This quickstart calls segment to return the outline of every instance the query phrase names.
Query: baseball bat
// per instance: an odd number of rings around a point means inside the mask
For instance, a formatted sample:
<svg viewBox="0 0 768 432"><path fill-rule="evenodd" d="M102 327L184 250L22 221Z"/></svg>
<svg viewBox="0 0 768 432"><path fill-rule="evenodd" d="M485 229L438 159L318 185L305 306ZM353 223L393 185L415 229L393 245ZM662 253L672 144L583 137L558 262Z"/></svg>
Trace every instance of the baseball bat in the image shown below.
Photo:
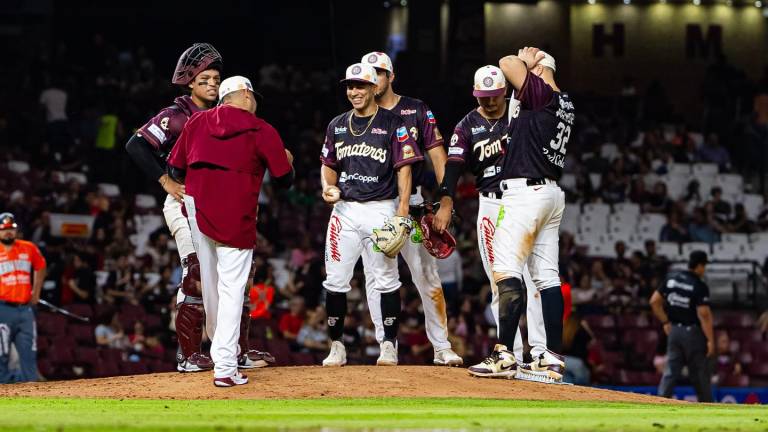
<svg viewBox="0 0 768 432"><path fill-rule="evenodd" d="M73 313L67 310L54 305L47 301L42 299L37 302L40 304L47 307L53 311L72 318L85 322L89 322L91 320L87 317L81 316Z"/></svg>

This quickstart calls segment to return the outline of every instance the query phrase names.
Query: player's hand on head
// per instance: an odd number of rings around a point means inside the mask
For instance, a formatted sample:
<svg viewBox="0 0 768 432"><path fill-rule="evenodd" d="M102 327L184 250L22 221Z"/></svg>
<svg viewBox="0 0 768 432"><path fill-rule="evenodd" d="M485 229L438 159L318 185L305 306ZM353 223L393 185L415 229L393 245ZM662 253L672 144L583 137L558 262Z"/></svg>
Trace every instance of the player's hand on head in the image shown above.
<svg viewBox="0 0 768 432"><path fill-rule="evenodd" d="M533 68L545 55L537 48L533 47L524 47L518 51L518 57L525 62L529 70Z"/></svg>
<svg viewBox="0 0 768 432"><path fill-rule="evenodd" d="M289 164L293 165L294 158L291 152L287 149L285 149L286 156L289 162Z"/></svg>

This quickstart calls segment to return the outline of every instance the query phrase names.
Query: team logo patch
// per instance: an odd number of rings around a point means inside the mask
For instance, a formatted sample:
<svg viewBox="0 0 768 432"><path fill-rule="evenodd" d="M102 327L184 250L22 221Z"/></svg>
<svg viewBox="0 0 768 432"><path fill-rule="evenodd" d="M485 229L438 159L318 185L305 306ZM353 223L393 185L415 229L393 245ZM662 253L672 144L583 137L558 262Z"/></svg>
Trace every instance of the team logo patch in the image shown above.
<svg viewBox="0 0 768 432"><path fill-rule="evenodd" d="M357 65L352 68L351 73L354 75L358 75L362 72L362 68L358 65Z"/></svg>
<svg viewBox="0 0 768 432"><path fill-rule="evenodd" d="M396 135L397 133L397 138L399 142L404 142L408 140L408 133L405 127L403 126L402 126L397 129Z"/></svg>
<svg viewBox="0 0 768 432"><path fill-rule="evenodd" d="M163 144L166 140L166 134L161 128L154 124L152 124L148 127L148 131L158 140Z"/></svg>
<svg viewBox="0 0 768 432"><path fill-rule="evenodd" d="M493 222L487 217L483 217L481 221L481 230L484 249L485 254L489 264L493 264L494 262L493 240L495 233L495 227Z"/></svg>
<svg viewBox="0 0 768 432"><path fill-rule="evenodd" d="M387 133L387 131L380 128L373 128L371 131L372 134L382 135L386 135Z"/></svg>
<svg viewBox="0 0 768 432"><path fill-rule="evenodd" d="M451 138L450 142L450 146L454 146L457 144L459 136L458 138L458 135L455 133L454 133Z"/></svg>
<svg viewBox="0 0 768 432"><path fill-rule="evenodd" d="M378 58L378 56L374 54L372 54L367 58L367 62L373 64L374 64L377 62Z"/></svg>
<svg viewBox="0 0 768 432"><path fill-rule="evenodd" d="M464 153L464 149L460 147L449 147L448 151L448 155L461 155Z"/></svg>
<svg viewBox="0 0 768 432"><path fill-rule="evenodd" d="M481 126L477 127L472 127L471 129L471 133L474 135L486 132L486 128L484 126Z"/></svg>
<svg viewBox="0 0 768 432"><path fill-rule="evenodd" d="M163 130L168 130L169 128L169 117L165 117L161 119L160 124L160 125Z"/></svg>
<svg viewBox="0 0 768 432"><path fill-rule="evenodd" d="M347 128L345 127L335 127L334 130L334 134L338 135L347 133Z"/></svg>
<svg viewBox="0 0 768 432"><path fill-rule="evenodd" d="M411 115L416 114L417 111L414 109L403 109L400 111L400 115Z"/></svg>
<svg viewBox="0 0 768 432"><path fill-rule="evenodd" d="M402 149L403 153L403 159L407 159L411 158L415 156L415 153L413 147L409 145L404 145Z"/></svg>
<svg viewBox="0 0 768 432"><path fill-rule="evenodd" d="M324 145L322 151L322 153L323 157L327 157L329 152L328 148Z"/></svg>
<svg viewBox="0 0 768 432"><path fill-rule="evenodd" d="M428 122L428 123L433 124L437 123L436 122L436 120L432 112L428 110L426 114Z"/></svg>
<svg viewBox="0 0 768 432"><path fill-rule="evenodd" d="M493 79L491 77L487 77L483 79L483 85L486 87L492 87L493 83Z"/></svg>
<svg viewBox="0 0 768 432"><path fill-rule="evenodd" d="M333 215L330 220L328 231L328 251L326 255L326 261L333 261L340 262L341 258L341 255L339 247L340 233L342 228L340 220L337 216Z"/></svg>
<svg viewBox="0 0 768 432"><path fill-rule="evenodd" d="M410 128L410 133L414 141L417 141L419 136L419 132L417 128L415 126Z"/></svg>

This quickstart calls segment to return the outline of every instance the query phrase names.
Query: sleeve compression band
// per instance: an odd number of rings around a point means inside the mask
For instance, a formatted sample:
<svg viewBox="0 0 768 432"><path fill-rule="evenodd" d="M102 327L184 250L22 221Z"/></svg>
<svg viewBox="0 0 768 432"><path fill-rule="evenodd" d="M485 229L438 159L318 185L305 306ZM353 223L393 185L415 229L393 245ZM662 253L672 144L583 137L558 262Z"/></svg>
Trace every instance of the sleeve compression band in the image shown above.
<svg viewBox="0 0 768 432"><path fill-rule="evenodd" d="M291 168L290 172L282 176L273 178L272 181L275 186L280 189L289 189L293 184L295 176L295 172L293 168Z"/></svg>
<svg viewBox="0 0 768 432"><path fill-rule="evenodd" d="M444 196L449 196L453 199L455 196L456 187L460 176L463 170L463 163L461 162L448 160L446 164L444 176L443 180L438 190L438 198L442 198Z"/></svg>
<svg viewBox="0 0 768 432"><path fill-rule="evenodd" d="M156 155L154 149L151 144L142 137L134 134L125 145L127 151L135 163L153 180L158 180L165 172Z"/></svg>

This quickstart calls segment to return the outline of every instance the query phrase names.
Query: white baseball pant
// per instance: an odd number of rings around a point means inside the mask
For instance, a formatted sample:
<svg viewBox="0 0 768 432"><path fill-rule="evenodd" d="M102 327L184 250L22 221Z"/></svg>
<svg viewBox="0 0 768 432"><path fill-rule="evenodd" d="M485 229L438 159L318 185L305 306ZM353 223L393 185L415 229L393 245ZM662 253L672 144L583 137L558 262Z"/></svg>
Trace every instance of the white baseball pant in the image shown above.
<svg viewBox="0 0 768 432"><path fill-rule="evenodd" d="M244 299L244 287L247 283L251 267L253 250L233 248L217 242L200 232L195 216L194 198L186 194L184 199L194 244L197 250L200 267L204 308L206 312L206 330L211 340L211 357L215 365L213 374L217 378L231 377L237 374L240 325Z"/></svg>
<svg viewBox="0 0 768 432"><path fill-rule="evenodd" d="M499 251L494 249L493 245L497 222L500 218L503 200L480 195L479 202L477 224L477 231L478 245L483 267L490 282L492 291L491 308L497 330L499 326L499 296L498 289L492 274L492 266ZM543 313L540 296L532 280L527 266L524 266L522 272L523 280L527 293L526 317L528 332L528 341L531 348L531 355L535 358L546 350L546 334L543 317ZM515 337L513 352L518 362L523 362L523 345L521 333L518 328ZM506 211L502 217L507 217Z"/></svg>
<svg viewBox="0 0 768 432"><path fill-rule="evenodd" d="M409 267L413 282L416 287L421 299L425 317L426 333L435 351L452 348L448 339L446 302L443 293L442 284L439 278L436 258L431 255L420 243L415 243L409 240L404 246L400 253ZM383 342L384 336L380 298L380 293L371 287L369 283L371 279L370 270L366 266L365 271L367 300L375 330L376 338L379 343ZM409 205L419 205L424 202L419 185L416 192L409 199Z"/></svg>
<svg viewBox="0 0 768 432"><path fill-rule="evenodd" d="M182 204L175 199L169 194L166 198L163 208L163 213L168 227L176 243L178 252L181 259L185 258L189 255L195 252L189 222L182 212ZM177 293L177 304L183 303L185 296L180 288ZM187 269L183 268L185 276Z"/></svg>
<svg viewBox="0 0 768 432"><path fill-rule="evenodd" d="M374 251L372 242L369 238L373 229L382 227L387 219L395 215L395 205L390 199L366 202L354 202L340 201L335 204L330 217L326 238L325 253L326 278L322 285L331 292L346 293L350 291L350 282L358 259L362 256L364 269L371 274L371 288L383 294L397 290L400 285L396 259L386 257L383 253Z"/></svg>
<svg viewBox="0 0 768 432"><path fill-rule="evenodd" d="M496 255L492 268L495 275L502 277L512 277L521 278L524 266L528 266L533 282L538 290L560 286L558 262L559 256L559 229L565 206L564 193L554 181L548 179L544 185L527 186L525 178L503 180L501 183L504 214L498 222L493 245Z"/></svg>

